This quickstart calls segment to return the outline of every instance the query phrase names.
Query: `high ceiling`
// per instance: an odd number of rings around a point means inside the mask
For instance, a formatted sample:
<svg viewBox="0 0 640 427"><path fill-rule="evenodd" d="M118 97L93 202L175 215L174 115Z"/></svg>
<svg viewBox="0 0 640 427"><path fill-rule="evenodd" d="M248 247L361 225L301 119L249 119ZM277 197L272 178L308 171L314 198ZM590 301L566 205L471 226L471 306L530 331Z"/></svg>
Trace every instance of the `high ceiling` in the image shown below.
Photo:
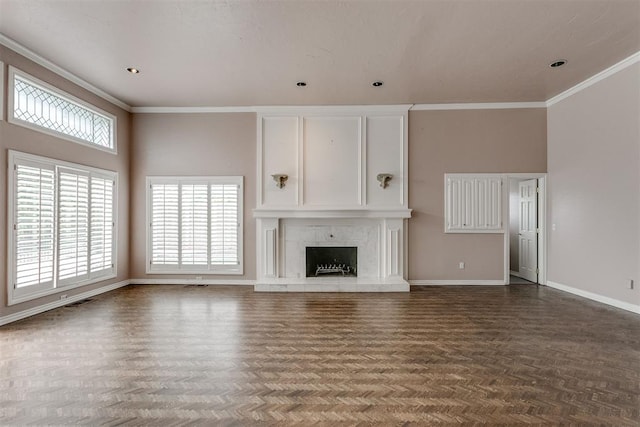
<svg viewBox="0 0 640 427"><path fill-rule="evenodd" d="M477 0L415 1L228 0L224 1L64 0L0 0L0 33L132 106L213 106L312 105L436 103L544 101L640 50L640 0ZM559 58L569 60L564 67L553 69L548 64ZM126 67L140 68L138 76L127 72ZM372 87L372 81L384 81L384 86ZM308 85L302 89L295 84L304 80Z"/></svg>

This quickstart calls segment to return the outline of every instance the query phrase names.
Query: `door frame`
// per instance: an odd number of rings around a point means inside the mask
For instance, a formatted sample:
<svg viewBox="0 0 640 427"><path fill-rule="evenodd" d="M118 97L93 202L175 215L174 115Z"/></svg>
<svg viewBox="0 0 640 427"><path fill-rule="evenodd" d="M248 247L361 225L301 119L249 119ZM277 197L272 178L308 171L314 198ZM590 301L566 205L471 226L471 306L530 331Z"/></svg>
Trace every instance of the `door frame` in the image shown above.
<svg viewBox="0 0 640 427"><path fill-rule="evenodd" d="M538 284L546 285L547 269L547 229L546 225L547 221L546 215L547 209L547 189L548 181L546 173L506 173L505 176L505 183L507 191L503 191L503 216L505 225L504 230L504 259L503 263L504 267L504 284L509 285L510 267L510 231L508 223L510 218L509 203L509 188L512 180L517 179L518 181L526 179L538 179L538 213L537 211L539 233L538 234Z"/></svg>

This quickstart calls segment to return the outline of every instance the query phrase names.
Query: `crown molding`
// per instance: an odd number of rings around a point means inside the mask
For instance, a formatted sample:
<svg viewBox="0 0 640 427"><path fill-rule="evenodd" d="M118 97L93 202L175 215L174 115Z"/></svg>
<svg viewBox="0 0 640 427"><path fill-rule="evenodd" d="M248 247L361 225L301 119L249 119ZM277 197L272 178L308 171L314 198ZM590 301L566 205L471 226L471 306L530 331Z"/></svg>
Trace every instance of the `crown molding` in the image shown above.
<svg viewBox="0 0 640 427"><path fill-rule="evenodd" d="M567 90L564 91L546 101L546 107L549 107L579 92L632 65L640 61L640 52L636 52L636 53L628 57L606 69L590 77Z"/></svg>
<svg viewBox="0 0 640 427"><path fill-rule="evenodd" d="M401 113L410 110L413 104L390 104L386 105L312 105L290 106L261 106L255 107L255 111L262 114L308 114L339 113L353 114L370 113L383 113L396 112Z"/></svg>
<svg viewBox="0 0 640 427"><path fill-rule="evenodd" d="M285 114L297 112L313 111L342 112L346 113L358 111L387 111L396 109L407 111L434 111L457 110L547 108L640 61L640 52L635 53L619 62L553 97L545 101L537 102L462 103L416 104L388 105L346 105L324 106L232 106L214 107L210 106L196 107L152 107L148 106L132 107L99 88L36 53L1 33L0 34L0 44L5 46L32 61L128 112L137 113L244 113Z"/></svg>
<svg viewBox="0 0 640 427"><path fill-rule="evenodd" d="M50 61L1 33L0 34L0 44L12 50L43 67L51 71L107 101L129 112L131 111L131 106L118 99L81 78Z"/></svg>
<svg viewBox="0 0 640 427"><path fill-rule="evenodd" d="M154 113L158 114L171 113L243 113L256 112L256 107L250 106L208 107L144 107L132 107L130 111L133 113Z"/></svg>
<svg viewBox="0 0 640 427"><path fill-rule="evenodd" d="M431 104L416 104L409 110L414 111L426 111L449 110L467 110L490 109L517 109L540 108L546 108L546 102L504 102L502 103L453 103Z"/></svg>

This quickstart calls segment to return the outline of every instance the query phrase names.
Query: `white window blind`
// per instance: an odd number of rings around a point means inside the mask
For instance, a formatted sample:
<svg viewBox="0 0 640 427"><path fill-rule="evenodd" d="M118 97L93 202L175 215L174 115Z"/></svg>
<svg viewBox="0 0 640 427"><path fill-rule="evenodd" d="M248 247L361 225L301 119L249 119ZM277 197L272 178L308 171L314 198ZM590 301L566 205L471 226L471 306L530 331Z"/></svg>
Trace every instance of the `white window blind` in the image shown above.
<svg viewBox="0 0 640 427"><path fill-rule="evenodd" d="M183 184L181 187L181 252L183 265L207 265L209 260L208 253L208 244L207 240L208 232L208 218L209 214L208 193L208 184Z"/></svg>
<svg viewBox="0 0 640 427"><path fill-rule="evenodd" d="M116 174L79 165L13 151L9 151L9 227L14 229L9 234L9 264L8 279L10 304L55 292L57 288L78 286L115 276L115 220Z"/></svg>
<svg viewBox="0 0 640 427"><path fill-rule="evenodd" d="M91 237L90 250L90 257L91 261L90 272L96 275L101 272L109 271L113 266L114 233L113 202L113 196L115 183L112 179L98 176L91 177L91 203L90 210L91 226L90 233Z"/></svg>
<svg viewBox="0 0 640 427"><path fill-rule="evenodd" d="M60 285L78 279L83 279L87 277L89 268L88 261L89 231L89 174L61 169L58 172L58 278Z"/></svg>
<svg viewBox="0 0 640 427"><path fill-rule="evenodd" d="M242 177L149 177L148 182L149 235L148 248L148 272L182 273L197 272L242 274L242 228L240 220L242 209Z"/></svg>
<svg viewBox="0 0 640 427"><path fill-rule="evenodd" d="M15 250L15 288L33 287L39 289L53 285L54 263L54 172L53 167L30 162L15 165L14 215Z"/></svg>
<svg viewBox="0 0 640 427"><path fill-rule="evenodd" d="M238 226L239 220L238 213L238 193L236 185L224 184L211 185L211 262L215 265L233 265L238 263Z"/></svg>
<svg viewBox="0 0 640 427"><path fill-rule="evenodd" d="M155 265L178 265L179 261L179 196L177 184L158 184L152 186L151 214L152 230L152 263Z"/></svg>

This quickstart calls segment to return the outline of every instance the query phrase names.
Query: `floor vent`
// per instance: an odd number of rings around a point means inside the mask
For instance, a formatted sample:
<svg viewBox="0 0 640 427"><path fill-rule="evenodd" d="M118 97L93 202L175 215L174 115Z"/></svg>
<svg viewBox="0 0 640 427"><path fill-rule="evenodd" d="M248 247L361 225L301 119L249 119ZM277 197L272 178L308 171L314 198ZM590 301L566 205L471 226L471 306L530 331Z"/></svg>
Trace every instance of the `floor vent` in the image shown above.
<svg viewBox="0 0 640 427"><path fill-rule="evenodd" d="M188 284L183 287L206 287L209 285L203 284Z"/></svg>
<svg viewBox="0 0 640 427"><path fill-rule="evenodd" d="M68 304L64 306L66 307L75 307L91 301L94 299L90 298L86 298L88 299L84 299Z"/></svg>

